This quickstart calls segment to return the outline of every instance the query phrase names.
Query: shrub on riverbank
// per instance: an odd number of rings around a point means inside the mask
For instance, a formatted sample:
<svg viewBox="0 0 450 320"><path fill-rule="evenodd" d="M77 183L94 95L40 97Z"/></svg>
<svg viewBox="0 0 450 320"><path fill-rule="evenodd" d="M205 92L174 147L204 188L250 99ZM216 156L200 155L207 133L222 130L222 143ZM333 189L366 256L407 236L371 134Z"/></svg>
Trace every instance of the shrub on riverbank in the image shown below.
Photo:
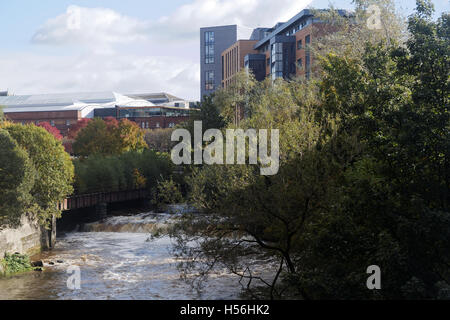
<svg viewBox="0 0 450 320"><path fill-rule="evenodd" d="M30 258L26 255L16 254L10 254L6 253L4 258L0 262L3 272L5 276L23 272L31 271L34 269L31 264Z"/></svg>
<svg viewBox="0 0 450 320"><path fill-rule="evenodd" d="M104 192L108 192L132 190L146 188L149 190L157 186L157 181L170 176L172 172L172 164L168 155L148 150L141 152L132 151L120 155L112 156L92 156L84 160L79 159L74 161L75 169L75 190L76 194L82 194Z"/></svg>

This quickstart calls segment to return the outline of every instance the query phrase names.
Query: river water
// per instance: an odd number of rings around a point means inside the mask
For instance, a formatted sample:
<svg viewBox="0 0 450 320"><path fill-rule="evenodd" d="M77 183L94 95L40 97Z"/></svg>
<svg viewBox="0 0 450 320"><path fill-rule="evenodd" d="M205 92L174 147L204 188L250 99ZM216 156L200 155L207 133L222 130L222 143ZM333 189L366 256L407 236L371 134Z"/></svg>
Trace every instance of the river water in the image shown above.
<svg viewBox="0 0 450 320"><path fill-rule="evenodd" d="M241 288L238 278L218 270L208 282L200 295L180 278L176 260L171 253L171 240L168 236L152 241L148 241L149 233L155 229L173 221L173 215L163 214L144 213L136 216L121 216L111 217L101 222L84 225L81 232L72 232L59 236L55 250L41 255L45 267L43 272L31 272L0 279L0 299L95 299L149 300L158 299L239 299ZM81 288L74 290L68 288L67 281L72 274L67 271L70 266L79 266L81 278Z"/></svg>

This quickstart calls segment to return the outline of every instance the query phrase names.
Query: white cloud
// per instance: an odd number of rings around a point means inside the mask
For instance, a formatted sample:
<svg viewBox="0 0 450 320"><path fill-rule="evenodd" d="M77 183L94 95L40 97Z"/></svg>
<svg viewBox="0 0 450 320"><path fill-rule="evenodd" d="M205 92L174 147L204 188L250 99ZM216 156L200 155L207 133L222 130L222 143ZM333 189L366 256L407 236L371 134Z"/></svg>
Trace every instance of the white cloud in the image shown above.
<svg viewBox="0 0 450 320"><path fill-rule="evenodd" d="M159 27L167 29L169 35L181 33L188 37L198 37L199 28L207 26L234 24L243 27L251 28L260 27L272 27L277 21L286 21L310 4L313 0L194 0L193 2L179 7L174 13L159 20Z"/></svg>
<svg viewBox="0 0 450 320"><path fill-rule="evenodd" d="M200 82L199 65L199 28L216 25L235 24L246 29L249 35L251 28L262 26L272 27L276 22L287 20L310 4L313 0L195 0L179 7L172 13L153 21L139 19L127 16L107 8L91 8L76 6L69 6L65 13L48 20L37 30L32 38L32 43L47 45L46 51L53 50L51 46L57 46L64 52L65 56L57 56L58 51L52 51L55 56L45 56L31 53L6 56L0 54L0 65L4 66L0 80L0 87L10 88L18 94L85 91L150 92L164 91L189 99L198 99Z"/></svg>
<svg viewBox="0 0 450 320"><path fill-rule="evenodd" d="M111 9L103 8L89 8L70 5L65 13L47 21L33 36L33 42L41 44L75 44L100 47L133 42L155 40L167 42L183 42L198 40L199 28L204 26L236 24L243 28L249 29L262 26L271 27L277 22L287 20L310 4L313 0L194 0L193 2L178 7L172 14L162 17L157 21L142 20L120 14Z"/></svg>
<svg viewBox="0 0 450 320"><path fill-rule="evenodd" d="M144 21L122 15L111 9L103 8L87 8L72 5L68 7L67 12L49 20L37 30L32 39L33 43L46 44L57 44L61 45L68 44L94 45L101 46L113 44L122 44L146 39L148 30L149 23Z"/></svg>
<svg viewBox="0 0 450 320"><path fill-rule="evenodd" d="M68 92L115 91L120 93L167 92L183 98L197 100L199 93L199 84L200 78L198 64L172 57L162 57L127 55L108 55L106 60L104 55L91 54L72 57L50 56L44 56L29 54L20 54L13 57L0 55L0 65L2 65L2 74L8 75L0 78L0 88L9 88L14 94L26 94Z"/></svg>

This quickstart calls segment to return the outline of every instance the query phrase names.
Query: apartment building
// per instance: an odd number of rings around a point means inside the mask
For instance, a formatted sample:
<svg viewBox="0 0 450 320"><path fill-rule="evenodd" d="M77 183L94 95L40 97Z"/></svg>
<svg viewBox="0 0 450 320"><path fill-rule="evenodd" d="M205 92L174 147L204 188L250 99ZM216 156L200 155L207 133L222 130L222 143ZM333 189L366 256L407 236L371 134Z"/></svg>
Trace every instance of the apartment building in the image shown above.
<svg viewBox="0 0 450 320"><path fill-rule="evenodd" d="M273 80L280 79L288 79L298 76L310 77L312 71L313 57L311 53L310 46L315 37L319 37L327 33L334 31L333 27L315 18L312 10L304 9L286 22L278 22L271 28L260 28L254 29L250 39L235 41L221 51L221 69L214 68L214 87L209 86L208 77L208 71L202 67L202 96L210 93L217 89L217 75L221 76L221 86L225 88L229 86L236 74L244 68L251 70L257 80L261 81L268 77ZM220 33L215 33L214 41L223 45L231 40L231 37L227 37L226 41L221 39ZM345 10L337 10L341 16L350 16L349 12ZM203 33L214 28L202 28L202 38L206 35Z"/></svg>
<svg viewBox="0 0 450 320"><path fill-rule="evenodd" d="M200 99L205 95L213 93L216 89L221 87L222 79L222 62L221 53L237 41L237 25L229 25L227 26L219 26L203 28L200 29L200 52L201 86Z"/></svg>

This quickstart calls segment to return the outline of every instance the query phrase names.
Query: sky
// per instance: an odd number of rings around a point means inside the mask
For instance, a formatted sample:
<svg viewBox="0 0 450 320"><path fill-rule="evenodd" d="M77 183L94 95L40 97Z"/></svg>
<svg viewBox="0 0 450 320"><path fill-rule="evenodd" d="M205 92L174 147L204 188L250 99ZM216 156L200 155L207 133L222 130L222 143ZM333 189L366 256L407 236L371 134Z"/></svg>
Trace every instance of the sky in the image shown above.
<svg viewBox="0 0 450 320"><path fill-rule="evenodd" d="M18 0L12 1L0 0L0 91L7 90L14 94L26 94L107 91L124 93L167 92L185 99L198 100L200 93L200 68L199 27L237 23L241 37L248 36L254 27L270 27L279 21L286 21L306 7L325 8L331 3L336 8L352 9L351 0L153 0ZM404 15L410 14L415 6L415 0L396 0L397 6ZM433 0L437 13L450 10L449 0Z"/></svg>

